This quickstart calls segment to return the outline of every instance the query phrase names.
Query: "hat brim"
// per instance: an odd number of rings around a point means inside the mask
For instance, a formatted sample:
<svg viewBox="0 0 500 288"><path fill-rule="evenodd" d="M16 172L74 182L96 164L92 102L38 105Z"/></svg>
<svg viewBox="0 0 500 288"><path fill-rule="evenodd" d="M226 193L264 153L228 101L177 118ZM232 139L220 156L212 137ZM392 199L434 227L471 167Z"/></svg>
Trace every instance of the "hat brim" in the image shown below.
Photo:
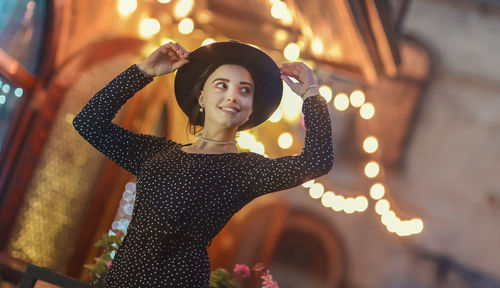
<svg viewBox="0 0 500 288"><path fill-rule="evenodd" d="M240 64L248 70L254 81L254 103L253 112L246 123L240 126L238 130L245 130L258 126L269 118L278 107L281 101L283 86L280 70L274 60L261 50L250 45L234 41L228 41L226 42L215 42L200 47L192 51L188 56L189 62L185 64L177 70L175 78L174 87L177 102L185 114L189 116L194 109L199 109L196 95L190 95L192 89L208 65L213 64ZM195 125L202 125L199 119Z"/></svg>

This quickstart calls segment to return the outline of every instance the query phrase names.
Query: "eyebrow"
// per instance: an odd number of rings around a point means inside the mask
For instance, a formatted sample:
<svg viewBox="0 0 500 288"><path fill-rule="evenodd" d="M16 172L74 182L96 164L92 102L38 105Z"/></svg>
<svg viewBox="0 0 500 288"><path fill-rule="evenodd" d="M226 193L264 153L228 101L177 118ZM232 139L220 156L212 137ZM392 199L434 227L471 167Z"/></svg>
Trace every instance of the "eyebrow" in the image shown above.
<svg viewBox="0 0 500 288"><path fill-rule="evenodd" d="M225 82L230 82L229 79L223 78L217 78L213 80L212 83L218 80L227 81ZM248 82L242 81L241 80L240 84L247 84L251 86L253 88L254 88L252 84Z"/></svg>

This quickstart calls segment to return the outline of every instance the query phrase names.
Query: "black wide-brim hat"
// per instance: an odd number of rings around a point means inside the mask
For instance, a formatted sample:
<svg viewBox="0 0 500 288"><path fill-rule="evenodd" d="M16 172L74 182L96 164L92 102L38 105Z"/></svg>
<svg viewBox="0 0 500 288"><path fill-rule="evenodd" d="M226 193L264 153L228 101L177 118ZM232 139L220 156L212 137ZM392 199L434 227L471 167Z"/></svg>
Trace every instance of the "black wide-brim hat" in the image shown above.
<svg viewBox="0 0 500 288"><path fill-rule="evenodd" d="M254 81L254 101L253 112L246 123L239 127L238 130L245 130L258 126L269 118L278 107L281 101L283 89L283 84L279 68L273 59L261 50L252 46L233 40L225 42L215 42L200 47L190 52L188 56L189 62L180 67L176 72L174 88L177 102L186 115L192 115L192 110L200 108L196 93L191 93L194 85L199 80L202 73L209 64L239 64L248 70ZM203 119L197 119L195 124L202 126Z"/></svg>

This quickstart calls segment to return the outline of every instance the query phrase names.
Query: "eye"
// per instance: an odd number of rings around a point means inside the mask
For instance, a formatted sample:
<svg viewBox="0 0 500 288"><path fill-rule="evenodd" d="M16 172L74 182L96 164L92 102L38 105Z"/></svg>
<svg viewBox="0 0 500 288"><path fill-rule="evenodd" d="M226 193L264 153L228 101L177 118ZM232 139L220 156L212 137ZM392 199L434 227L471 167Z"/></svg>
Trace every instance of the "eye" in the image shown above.
<svg viewBox="0 0 500 288"><path fill-rule="evenodd" d="M251 90L251 88L249 87L244 87L241 89L246 89L247 90L246 93L249 94L250 94Z"/></svg>
<svg viewBox="0 0 500 288"><path fill-rule="evenodd" d="M226 83L222 82L220 82L216 84L216 87L220 88L219 85L222 84L226 87L223 88L227 87Z"/></svg>

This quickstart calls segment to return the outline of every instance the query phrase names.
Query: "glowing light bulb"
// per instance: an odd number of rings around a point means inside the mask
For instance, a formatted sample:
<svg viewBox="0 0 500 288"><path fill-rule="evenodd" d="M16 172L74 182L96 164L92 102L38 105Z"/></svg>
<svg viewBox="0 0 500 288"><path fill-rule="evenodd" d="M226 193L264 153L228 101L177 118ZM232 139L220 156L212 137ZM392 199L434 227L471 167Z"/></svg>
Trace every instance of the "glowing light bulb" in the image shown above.
<svg viewBox="0 0 500 288"><path fill-rule="evenodd" d="M185 34L189 34L193 31L194 27L194 23L192 19L188 18L184 18L179 22L178 27L178 29L180 33Z"/></svg>
<svg viewBox="0 0 500 288"><path fill-rule="evenodd" d="M361 212L365 211L367 209L368 205L368 201L366 197L362 196L359 196L354 199L356 203L355 205L356 207L356 211Z"/></svg>
<svg viewBox="0 0 500 288"><path fill-rule="evenodd" d="M119 0L118 3L118 10L120 15L125 16L129 15L134 12L137 8L137 1L135 0Z"/></svg>
<svg viewBox="0 0 500 288"><path fill-rule="evenodd" d="M284 56L287 60L292 61L297 60L300 55L300 48L297 44L293 43L290 43L285 47L284 52Z"/></svg>
<svg viewBox="0 0 500 288"><path fill-rule="evenodd" d="M311 187L315 180L313 179L311 180L310 180L301 184L303 187L307 188Z"/></svg>
<svg viewBox="0 0 500 288"><path fill-rule="evenodd" d="M288 26L291 24L292 24L293 20L292 16L288 10L288 8L285 12L284 16L280 19L281 23Z"/></svg>
<svg viewBox="0 0 500 288"><path fill-rule="evenodd" d="M178 1L174 9L174 15L179 19L187 16L191 10L193 5L193 0L181 0L179 1Z"/></svg>
<svg viewBox="0 0 500 288"><path fill-rule="evenodd" d="M393 225L393 223L397 221L397 219L394 211L390 210L382 214L381 221L384 225L389 226L389 225Z"/></svg>
<svg viewBox="0 0 500 288"><path fill-rule="evenodd" d="M339 195L335 195L335 196L331 205L332 210L339 212L343 210L345 206L344 203L345 203L345 199L343 196Z"/></svg>
<svg viewBox="0 0 500 288"><path fill-rule="evenodd" d="M331 205L333 204L335 198L335 194L331 191L327 191L322 195L321 200L322 205L327 208L332 206Z"/></svg>
<svg viewBox="0 0 500 288"><path fill-rule="evenodd" d="M389 211L390 207L390 206L389 202L385 199L382 199L377 201L375 206L375 210L377 214L382 215L388 211Z"/></svg>
<svg viewBox="0 0 500 288"><path fill-rule="evenodd" d="M364 104L365 100L365 96L364 93L360 90L354 90L350 95L350 101L352 106L355 107L359 107Z"/></svg>
<svg viewBox="0 0 500 288"><path fill-rule="evenodd" d="M287 16L286 15L288 12L286 3L281 1L275 1L272 5L271 10L271 14L273 18L280 19L282 19Z"/></svg>
<svg viewBox="0 0 500 288"><path fill-rule="evenodd" d="M339 111L345 111L349 106L349 101L348 96L344 93L340 93L335 96L333 106Z"/></svg>
<svg viewBox="0 0 500 288"><path fill-rule="evenodd" d="M201 46L203 46L216 42L213 38L208 38L206 39L202 42Z"/></svg>
<svg viewBox="0 0 500 288"><path fill-rule="evenodd" d="M363 143L363 148L365 152L370 153L374 153L378 148L378 141L374 136L370 136L366 138L365 139Z"/></svg>
<svg viewBox="0 0 500 288"><path fill-rule="evenodd" d="M281 134L278 139L278 144L282 149L286 149L290 148L293 142L293 138L291 134L289 132L285 132Z"/></svg>
<svg viewBox="0 0 500 288"><path fill-rule="evenodd" d="M377 162L373 161L370 161L370 162L366 164L364 171L366 176L369 178L373 178L377 176L379 174L380 168Z"/></svg>
<svg viewBox="0 0 500 288"><path fill-rule="evenodd" d="M153 18L147 18L149 19L145 19L141 22L140 29L140 35L145 38L149 38L156 34L160 31L160 24L158 20Z"/></svg>
<svg viewBox="0 0 500 288"><path fill-rule="evenodd" d="M350 198L346 198L344 202L344 207L343 209L345 213L350 214L354 213L356 210L356 201L353 199L355 198L348 197Z"/></svg>
<svg viewBox="0 0 500 288"><path fill-rule="evenodd" d="M320 38L314 38L311 44L311 48L312 52L316 55L320 55L323 53L324 49L323 44Z"/></svg>
<svg viewBox="0 0 500 288"><path fill-rule="evenodd" d="M240 131L239 136L237 140L238 145L242 148L245 149L249 149L252 144L252 143L256 142L255 137L247 132L243 131Z"/></svg>
<svg viewBox="0 0 500 288"><path fill-rule="evenodd" d="M373 117L375 113L375 109L372 103L366 103L362 105L360 109L360 115L362 118L367 120L373 118Z"/></svg>
<svg viewBox="0 0 500 288"><path fill-rule="evenodd" d="M273 114L272 114L268 120L273 123L276 123L280 121L282 117L282 115L281 108L280 110L279 108L275 110Z"/></svg>
<svg viewBox="0 0 500 288"><path fill-rule="evenodd" d="M274 37L279 43L283 42L288 38L288 34L285 30L281 29L277 29L274 33Z"/></svg>
<svg viewBox="0 0 500 288"><path fill-rule="evenodd" d="M373 199L377 200L382 198L383 197L385 193L385 189L383 185L380 183L376 183L372 185L370 191L370 195Z"/></svg>
<svg viewBox="0 0 500 288"><path fill-rule="evenodd" d="M257 141L252 143L251 142L250 151L252 152L260 154L264 154L265 149L263 144L259 141Z"/></svg>
<svg viewBox="0 0 500 288"><path fill-rule="evenodd" d="M423 221L419 218L415 218L410 220L410 221L413 225L414 229L413 232L414 234L418 234L422 232L424 227Z"/></svg>
<svg viewBox="0 0 500 288"><path fill-rule="evenodd" d="M299 97L293 91L288 85L284 85L283 88L282 100L281 101L280 106L283 113L283 117L289 121L295 121L300 117L301 113L301 109L303 100Z"/></svg>
<svg viewBox="0 0 500 288"><path fill-rule="evenodd" d="M320 95L325 99L328 104L331 100L332 98L332 90L329 86L325 85L321 85L319 88Z"/></svg>
<svg viewBox="0 0 500 288"><path fill-rule="evenodd" d="M316 199L320 198L323 195L324 191L324 186L320 183L315 183L309 188L309 192L312 198L312 194L313 195L318 197L314 199Z"/></svg>

